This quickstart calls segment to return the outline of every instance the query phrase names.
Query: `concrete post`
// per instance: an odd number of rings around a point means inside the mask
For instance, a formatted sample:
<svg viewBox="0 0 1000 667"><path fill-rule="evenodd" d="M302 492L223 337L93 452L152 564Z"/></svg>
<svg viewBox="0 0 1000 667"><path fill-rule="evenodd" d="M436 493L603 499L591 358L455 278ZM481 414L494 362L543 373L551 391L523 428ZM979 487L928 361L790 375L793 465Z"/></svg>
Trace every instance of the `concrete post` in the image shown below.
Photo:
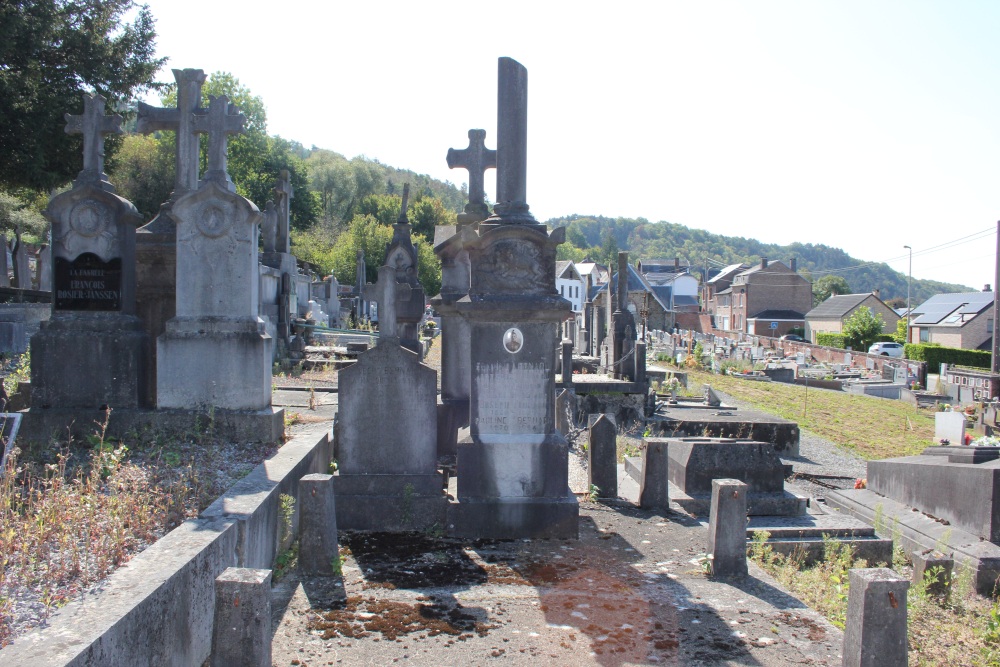
<svg viewBox="0 0 1000 667"><path fill-rule="evenodd" d="M908 664L907 643L907 593L909 582L890 569L884 568L854 569L849 571L849 591L847 616L844 635L843 662L844 667L904 667Z"/></svg>
<svg viewBox="0 0 1000 667"><path fill-rule="evenodd" d="M639 506L645 509L669 510L668 476L668 449L667 442L660 440L644 440L643 463L643 477L640 485Z"/></svg>
<svg viewBox="0 0 1000 667"><path fill-rule="evenodd" d="M573 380L572 372L573 368L572 358L573 354L573 342L565 338L562 342L561 354L562 372L562 381L564 386L568 387L572 386Z"/></svg>
<svg viewBox="0 0 1000 667"><path fill-rule="evenodd" d="M645 341L640 341L635 344L635 350L634 354L635 360L635 383L645 383L647 379L646 372L646 349L647 345Z"/></svg>
<svg viewBox="0 0 1000 667"><path fill-rule="evenodd" d="M954 564L954 559L937 551L926 553L922 551L914 551L912 555L913 569L911 582L915 585L921 583L930 572L931 579L927 582L926 591L929 595L947 598L949 595Z"/></svg>
<svg viewBox="0 0 1000 667"><path fill-rule="evenodd" d="M569 389L563 389L556 395L555 408L555 425L556 429L565 436L568 435L570 430L573 425L573 407L574 397L572 393Z"/></svg>
<svg viewBox="0 0 1000 667"><path fill-rule="evenodd" d="M271 571L241 568L227 568L215 581L215 606L211 662L211 667L231 667L235 665L246 667L270 667L272 663L271 603L270 599Z"/></svg>
<svg viewBox="0 0 1000 667"><path fill-rule="evenodd" d="M310 474L302 477L299 483L300 501L301 505L299 567L301 573L308 575L332 575L335 569L333 563L339 561L338 540L335 505L333 481L332 475L322 474Z"/></svg>
<svg viewBox="0 0 1000 667"><path fill-rule="evenodd" d="M748 485L737 479L713 479L710 511L708 551L713 557L713 574L717 576L744 576L748 573L746 559L747 493Z"/></svg>
<svg viewBox="0 0 1000 667"><path fill-rule="evenodd" d="M618 494L617 483L617 427L613 418L602 414L589 424L588 466L589 484L598 488L598 497L607 498L617 498Z"/></svg>

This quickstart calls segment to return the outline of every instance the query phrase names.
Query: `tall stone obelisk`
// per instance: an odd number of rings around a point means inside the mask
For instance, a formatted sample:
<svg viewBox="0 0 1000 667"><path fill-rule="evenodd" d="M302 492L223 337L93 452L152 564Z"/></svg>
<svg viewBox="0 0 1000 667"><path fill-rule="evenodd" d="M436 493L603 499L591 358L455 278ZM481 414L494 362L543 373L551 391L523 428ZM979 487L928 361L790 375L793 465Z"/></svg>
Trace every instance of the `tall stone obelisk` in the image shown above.
<svg viewBox="0 0 1000 667"><path fill-rule="evenodd" d="M566 439L554 428L554 372L560 323L570 311L570 303L559 296L555 284L556 246L564 240L564 228L551 233L530 214L526 198L527 70L511 58L499 58L497 165L497 202L492 213L465 242L471 265L470 293L456 303L457 312L469 322L471 345L470 438L458 444L457 475L457 502L451 503L449 521L458 535L488 538L577 537L579 505L568 487Z"/></svg>

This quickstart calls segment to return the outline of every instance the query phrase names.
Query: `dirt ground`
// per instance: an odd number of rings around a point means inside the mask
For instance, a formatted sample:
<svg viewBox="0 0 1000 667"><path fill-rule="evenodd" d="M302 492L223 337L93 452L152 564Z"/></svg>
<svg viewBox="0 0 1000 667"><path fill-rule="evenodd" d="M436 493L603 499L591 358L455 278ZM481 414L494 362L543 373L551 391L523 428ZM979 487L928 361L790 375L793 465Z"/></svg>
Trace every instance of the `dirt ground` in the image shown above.
<svg viewBox="0 0 1000 667"><path fill-rule="evenodd" d="M388 535L340 534L344 576L330 579L288 577L273 588L273 665L487 665L840 665L842 633L790 595L751 563L750 576L739 581L707 578L701 565L708 529L682 513L654 514L623 503L581 503L580 540L532 540L493 542L466 542L422 534Z"/></svg>

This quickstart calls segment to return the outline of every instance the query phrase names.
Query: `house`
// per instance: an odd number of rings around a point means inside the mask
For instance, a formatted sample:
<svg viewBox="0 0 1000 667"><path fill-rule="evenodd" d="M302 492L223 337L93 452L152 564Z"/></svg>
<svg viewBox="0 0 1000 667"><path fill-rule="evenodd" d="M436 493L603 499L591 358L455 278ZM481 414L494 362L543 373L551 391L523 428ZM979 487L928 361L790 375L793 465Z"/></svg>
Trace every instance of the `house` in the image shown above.
<svg viewBox="0 0 1000 667"><path fill-rule="evenodd" d="M653 291L666 306L669 311L676 312L698 312L699 308L698 297L698 280L690 271L690 266L681 264L679 258L675 258L672 262L661 260L637 261L636 270L646 281Z"/></svg>
<svg viewBox="0 0 1000 667"><path fill-rule="evenodd" d="M572 303L572 310L577 313L582 312L586 294L585 283L576 267L572 261L556 261L556 287L560 295Z"/></svg>
<svg viewBox="0 0 1000 667"><path fill-rule="evenodd" d="M627 308L633 315L637 324L641 326L644 319L642 313L646 312L645 324L648 330L668 330L674 327L674 314L671 310L668 302L663 301L646 279L629 264L627 278ZM607 312L610 306L609 301L609 290L617 290L618 273L611 277L609 282L598 287L594 293L594 300L595 311ZM610 318L606 318L605 322L609 322Z"/></svg>
<svg viewBox="0 0 1000 667"><path fill-rule="evenodd" d="M896 330L899 314L879 298L878 290L870 293L833 295L808 312L805 317L805 338L815 344L818 333L843 333L844 323L862 307L868 307L874 314L882 316L884 323L883 332L890 333Z"/></svg>
<svg viewBox="0 0 1000 667"><path fill-rule="evenodd" d="M729 265L716 272L705 281L701 289L701 299L702 309L713 317L717 329L730 330L731 312L730 288L736 275L750 268L748 265L741 263Z"/></svg>
<svg viewBox="0 0 1000 667"><path fill-rule="evenodd" d="M942 294L936 295L914 308L911 315L909 336L910 342L935 343L948 347L971 349L990 349L992 345L993 325L994 292L988 290L989 286L981 292Z"/></svg>
<svg viewBox="0 0 1000 667"><path fill-rule="evenodd" d="M759 264L736 274L733 278L729 296L730 321L728 330L745 332L756 335L781 336L794 328L803 326L805 315L812 307L812 285L796 272L796 259L792 259L788 265L762 258Z"/></svg>
<svg viewBox="0 0 1000 667"><path fill-rule="evenodd" d="M610 278L610 272L608 267L594 262L588 258L583 261L575 264L576 269L584 283L586 292L590 301L598 286L606 284Z"/></svg>

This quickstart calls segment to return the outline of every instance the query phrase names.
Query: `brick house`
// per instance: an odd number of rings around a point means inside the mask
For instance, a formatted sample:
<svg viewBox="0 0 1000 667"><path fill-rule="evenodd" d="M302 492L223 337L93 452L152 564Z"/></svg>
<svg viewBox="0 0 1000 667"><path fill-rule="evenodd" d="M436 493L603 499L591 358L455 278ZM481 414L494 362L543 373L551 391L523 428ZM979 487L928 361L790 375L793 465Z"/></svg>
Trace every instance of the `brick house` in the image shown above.
<svg viewBox="0 0 1000 667"><path fill-rule="evenodd" d="M992 344L993 324L994 292L987 289L982 292L937 294L913 309L911 316L909 337L911 342L936 343L948 347L971 349L990 349Z"/></svg>
<svg viewBox="0 0 1000 667"><path fill-rule="evenodd" d="M843 323L862 307L869 307L874 314L881 314L884 322L883 332L891 333L896 331L899 314L879 298L877 291L871 293L836 295L832 295L807 313L805 317L805 338L814 344L818 333L843 333Z"/></svg>
<svg viewBox="0 0 1000 667"><path fill-rule="evenodd" d="M747 264L739 263L726 266L712 275L701 285L701 302L702 310L715 317L715 325L718 329L730 330L731 311L730 290L734 277L749 268Z"/></svg>
<svg viewBox="0 0 1000 667"><path fill-rule="evenodd" d="M796 272L796 260L792 259L789 266L780 261L770 261L763 257L758 265L740 272L734 276L729 296L731 313L729 330L745 332L756 335L781 336L793 328L804 326L805 313L812 309L812 285ZM770 317L778 314L782 317ZM761 330L762 323L766 330Z"/></svg>
<svg viewBox="0 0 1000 667"><path fill-rule="evenodd" d="M627 280L627 294L628 302L626 307L633 315L637 324L641 326L642 320L641 312L644 308L648 311L647 320L648 330L669 330L673 328L675 323L675 314L670 308L669 303L663 301L645 278L629 264ZM611 277L609 282L597 288L593 298L595 309L606 311L610 308L609 301L609 290L615 290L617 285L617 273ZM610 312L605 321L610 322Z"/></svg>

